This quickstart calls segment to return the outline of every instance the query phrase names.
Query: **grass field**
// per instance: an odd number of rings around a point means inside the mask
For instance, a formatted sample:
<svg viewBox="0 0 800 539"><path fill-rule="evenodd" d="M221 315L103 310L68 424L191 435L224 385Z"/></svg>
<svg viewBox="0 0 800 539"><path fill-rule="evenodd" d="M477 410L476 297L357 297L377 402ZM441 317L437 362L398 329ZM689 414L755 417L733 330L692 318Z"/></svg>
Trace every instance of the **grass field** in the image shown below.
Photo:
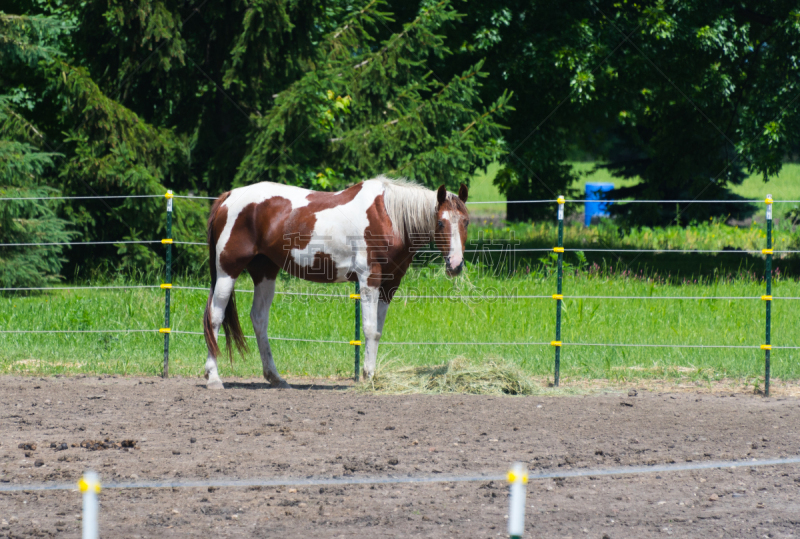
<svg viewBox="0 0 800 539"><path fill-rule="evenodd" d="M765 184L761 176L751 175L739 186L733 187L733 192L747 199L760 200L764 198L766 194L772 194L775 200L800 200L800 164L785 164L780 174ZM499 165L495 163L489 166L486 172L482 172L476 175L471 183L470 190L470 201L483 201L506 200L491 182L499 169ZM573 166L575 171L579 173L579 179L573 186L583 193L586 183L593 182L613 183L617 187L634 185L637 180L626 180L614 178L605 170L592 171L595 163L587 162L574 162ZM471 211L477 213L505 212L504 204L493 204L491 205L474 205L470 207ZM786 207L780 206L778 215L794 206L787 203Z"/></svg>
<svg viewBox="0 0 800 539"><path fill-rule="evenodd" d="M565 255L563 339L566 343L761 345L764 337L764 303L760 300L628 300L568 299L572 296L759 296L764 293L762 255L720 254L585 253ZM400 295L440 295L445 299L396 298L390 310L379 355L379 365L435 365L461 357L474 361L509 361L533 376L552 376L554 351L548 344L555 336L555 305L551 299L522 299L515 296L555 293L555 257L549 252L493 254L476 258L462 277L449 281L436 264L415 268L404 280ZM0 334L0 372L39 374L80 373L159 374L162 368L163 336L155 332L163 323L164 293L156 288L119 291L86 290L0 297L0 330L67 330L71 333ZM562 379L606 378L612 380L679 377L710 381L723 378L756 379L763 375L764 353L758 349L582 347L565 345L562 356ZM766 245L763 222L735 228L713 220L684 227L622 231L607 222L587 229L577 222L565 226L565 246L579 249L760 249ZM353 337L353 300L278 295L272 310L269 333L274 337L346 341ZM279 370L289 375L351 376L353 368L353 349L350 345L272 341ZM551 248L555 243L556 227L554 222L509 224L498 228L470 228L469 248L513 242L520 248ZM171 335L171 374L201 376L206 352L202 335ZM175 289L172 294L172 330L200 331L207 292ZM800 314L793 301L776 299L773 306L772 344L800 347ZM800 282L788 277L800 275L800 260L776 254L773 296L800 297ZM260 376L261 366L253 342L247 359L220 360L222 376ZM790 164L770 187L774 197L800 199L800 167ZM800 379L798 350L774 350L772 375L785 379ZM315 285L297 280L281 279L277 290L349 294L353 285ZM501 200L490 180L495 171L491 168L472 185L471 200ZM775 249L799 250L797 236L786 221L775 225ZM253 334L248 315L252 299L245 289L252 287L247 276L240 278L239 311L246 334ZM521 344L499 345L391 345L406 342L504 342ZM751 178L739 189L741 195L760 199L764 187ZM160 275L102 284L151 284L160 282ZM78 333L74 330L135 329L153 333ZM206 280L181 278L175 284L206 287ZM483 295L512 295L512 300L463 299Z"/></svg>
<svg viewBox="0 0 800 539"><path fill-rule="evenodd" d="M492 182L500 167L498 163L493 163L487 167L486 171L479 171L470 183L469 198L470 202L502 201L506 199ZM506 210L504 202L500 204L470 204L470 211L473 213L483 214L504 213Z"/></svg>
<svg viewBox="0 0 800 539"><path fill-rule="evenodd" d="M390 310L379 354L379 364L434 365L462 356L475 362L490 359L512 362L531 375L553 375L553 349L548 345L466 346L462 345L402 346L388 343L409 341L549 343L554 337L555 304L551 299L465 300L452 299L418 300L397 297ZM760 300L611 300L567 299L564 303L563 342L730 345L760 345L764 337L764 303ZM159 374L163 355L163 337L158 334L67 334L6 334L0 336L0 372L40 374L79 373ZM703 381L727 378L755 379L763 374L763 352L756 349L695 349L580 347L564 346L562 358L562 377L566 380L582 378L627 379L685 377ZM56 291L42 295L0 298L0 330L158 329L163 321L163 291L142 289L127 291ZM567 275L564 280L565 295L708 296L761 296L764 284L747 277L704 285L691 283L675 285L620 274L580 272ZM271 336L344 341L353 336L353 301L277 296L271 315ZM534 273L506 278L482 274L475 268L454 281L444 278L439 269L421 268L409 274L399 294L438 294L455 297L487 294L550 295L555 291L555 277ZM348 376L353 372L353 348L345 344L321 344L272 341L279 371L293 375ZM171 374L201 376L206 352L202 336L174 334L171 338ZM207 294L203 291L174 290L172 296L172 330L199 331ZM800 313L791 300L775 300L773 308L772 343L777 345L800 346ZM800 379L797 350L773 351L773 376L785 379ZM246 359L237 358L232 367L225 358L220 363L222 376L260 376L261 368L254 345ZM278 291L308 291L349 294L352 285L314 285L296 280L281 279ZM775 282L773 295L800 297L800 282L785 279ZM238 294L240 318L247 334L253 334L248 315L252 296L243 291ZM251 286L245 276L238 283L243 288Z"/></svg>

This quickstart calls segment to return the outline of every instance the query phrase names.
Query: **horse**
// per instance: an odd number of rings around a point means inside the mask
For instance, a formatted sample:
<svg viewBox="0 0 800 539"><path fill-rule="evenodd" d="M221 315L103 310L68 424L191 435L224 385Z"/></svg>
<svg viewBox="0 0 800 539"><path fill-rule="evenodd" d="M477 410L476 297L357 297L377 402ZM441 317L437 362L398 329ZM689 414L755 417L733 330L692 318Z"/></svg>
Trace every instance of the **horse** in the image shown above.
<svg viewBox="0 0 800 539"><path fill-rule="evenodd" d="M433 241L444 257L446 274L451 277L458 275L464 267L464 251L470 217L465 205L469 190L462 183L457 195L448 192L443 184L435 192L410 181L379 176L337 192L319 192L282 184L264 182L241 187L220 195L212 205L207 225L211 285L203 323L208 356L204 367L208 389L224 389L217 367L219 329L224 326L227 346L232 361L232 340L242 355L248 348L238 319L234 293L235 280L246 269L254 283L254 298L250 314L262 362L264 377L272 387L290 388L276 369L268 338L269 310L275 294L276 278L281 269L296 277L319 283L359 282L365 342L363 376L370 380L375 372L378 345L390 303L416 252Z"/></svg>

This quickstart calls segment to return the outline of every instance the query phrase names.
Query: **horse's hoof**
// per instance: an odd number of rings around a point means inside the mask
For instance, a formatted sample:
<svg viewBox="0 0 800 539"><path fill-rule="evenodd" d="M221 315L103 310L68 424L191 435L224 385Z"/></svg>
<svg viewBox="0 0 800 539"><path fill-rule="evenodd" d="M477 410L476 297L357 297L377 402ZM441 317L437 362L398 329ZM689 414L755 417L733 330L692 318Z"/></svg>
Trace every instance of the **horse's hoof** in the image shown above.
<svg viewBox="0 0 800 539"><path fill-rule="evenodd" d="M291 389L291 386L283 379L279 375L270 373L269 371L264 370L263 373L266 380L270 385L271 388L276 389Z"/></svg>
<svg viewBox="0 0 800 539"><path fill-rule="evenodd" d="M215 379L213 380L209 380L207 383L207 389L217 390L221 390L224 389L224 386L220 379Z"/></svg>

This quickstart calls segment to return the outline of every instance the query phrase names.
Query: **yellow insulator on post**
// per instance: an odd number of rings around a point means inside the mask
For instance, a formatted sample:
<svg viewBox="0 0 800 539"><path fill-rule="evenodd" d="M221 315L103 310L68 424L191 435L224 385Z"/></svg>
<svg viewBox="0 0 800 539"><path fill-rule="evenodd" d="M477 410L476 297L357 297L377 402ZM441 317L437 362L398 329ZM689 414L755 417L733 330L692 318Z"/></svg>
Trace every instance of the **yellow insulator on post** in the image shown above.
<svg viewBox="0 0 800 539"><path fill-rule="evenodd" d="M171 333L171 329L169 328L160 328L159 331L159 333Z"/></svg>
<svg viewBox="0 0 800 539"><path fill-rule="evenodd" d="M761 298L762 300L767 301L772 301L773 297L772 295L762 295Z"/></svg>
<svg viewBox="0 0 800 539"><path fill-rule="evenodd" d="M762 250L762 254L769 255L773 255L774 253L773 249L771 248L765 249L767 248L763 249Z"/></svg>
<svg viewBox="0 0 800 539"><path fill-rule="evenodd" d="M559 196L557 199L557 203L560 204L564 204L565 202L565 198L563 196Z"/></svg>
<svg viewBox="0 0 800 539"><path fill-rule="evenodd" d="M763 344L759 347L763 350L770 350L772 349L772 345L768 344Z"/></svg>
<svg viewBox="0 0 800 539"><path fill-rule="evenodd" d="M528 476L527 472L519 473L515 473L515 470L509 470L507 477L507 481L510 483L514 483L519 480L521 483L526 484L528 483Z"/></svg>
<svg viewBox="0 0 800 539"><path fill-rule="evenodd" d="M562 346L562 341L551 341L551 346L560 347Z"/></svg>
<svg viewBox="0 0 800 539"><path fill-rule="evenodd" d="M164 195L166 199L172 199L174 196L172 192L173 191L169 191Z"/></svg>
<svg viewBox="0 0 800 539"><path fill-rule="evenodd" d="M362 341L358 340L351 340L349 343L350 345L359 346L362 344Z"/></svg>
<svg viewBox="0 0 800 539"><path fill-rule="evenodd" d="M769 205L774 203L772 202L774 202L772 198L766 198L765 200L765 204Z"/></svg>
<svg viewBox="0 0 800 539"><path fill-rule="evenodd" d="M361 299L361 298L360 294L351 294L349 295L350 299Z"/></svg>
<svg viewBox="0 0 800 539"><path fill-rule="evenodd" d="M173 244L173 239L162 239L161 242L163 244Z"/></svg>
<svg viewBox="0 0 800 539"><path fill-rule="evenodd" d="M555 300L563 300L564 298L563 294L553 294L552 297Z"/></svg>
<svg viewBox="0 0 800 539"><path fill-rule="evenodd" d="M82 493L92 492L97 493L101 493L101 485L99 481L91 480L91 478L88 482L84 476L79 480L78 485L79 491Z"/></svg>
<svg viewBox="0 0 800 539"><path fill-rule="evenodd" d="M555 247L553 248L554 252L559 253L563 253L565 252L563 247Z"/></svg>
<svg viewBox="0 0 800 539"><path fill-rule="evenodd" d="M159 285L161 289L172 289L172 284L170 283L163 283Z"/></svg>

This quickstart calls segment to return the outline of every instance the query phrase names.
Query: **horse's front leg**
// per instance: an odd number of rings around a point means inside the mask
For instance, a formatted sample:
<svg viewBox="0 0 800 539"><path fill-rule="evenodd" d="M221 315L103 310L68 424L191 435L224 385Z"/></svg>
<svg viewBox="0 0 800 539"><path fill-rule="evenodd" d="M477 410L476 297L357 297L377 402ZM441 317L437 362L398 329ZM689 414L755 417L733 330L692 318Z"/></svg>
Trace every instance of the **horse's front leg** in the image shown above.
<svg viewBox="0 0 800 539"><path fill-rule="evenodd" d="M379 321L379 289L362 283L360 291L363 322L363 332L365 340L364 353L364 366L363 373L365 379L370 379L374 376L376 365L378 343L381 335ZM384 314L383 318L385 318L385 309Z"/></svg>
<svg viewBox="0 0 800 539"><path fill-rule="evenodd" d="M254 299L250 315L257 341L262 362L263 374L272 387L283 388L292 388L289 384L280 376L274 362L268 337L269 314L271 305L275 294L275 287L276 281L272 279L264 279L256 284L254 290Z"/></svg>

